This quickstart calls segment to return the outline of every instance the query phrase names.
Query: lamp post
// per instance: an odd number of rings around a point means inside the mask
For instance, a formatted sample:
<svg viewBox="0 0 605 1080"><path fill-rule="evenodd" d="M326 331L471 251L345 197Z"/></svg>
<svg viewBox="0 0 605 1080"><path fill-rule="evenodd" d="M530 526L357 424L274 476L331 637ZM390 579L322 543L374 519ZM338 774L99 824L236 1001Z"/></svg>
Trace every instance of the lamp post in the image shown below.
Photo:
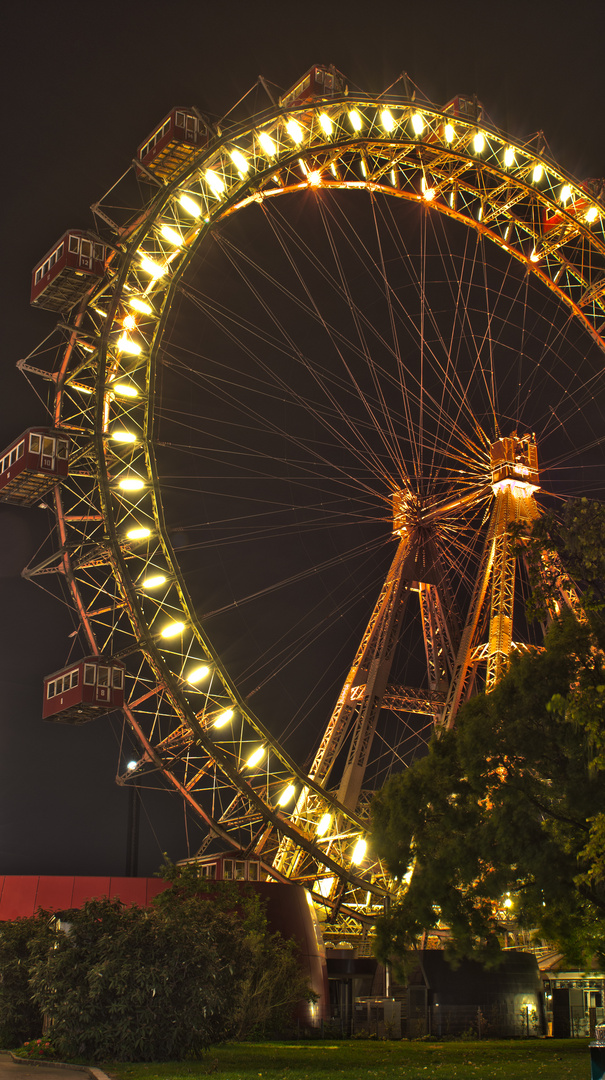
<svg viewBox="0 0 605 1080"><path fill-rule="evenodd" d="M127 840L126 865L125 873L126 877L136 877L138 872L139 835L140 827L140 794L137 782L134 778L129 786L128 797ZM127 766L129 770L135 769L137 763L131 760Z"/></svg>

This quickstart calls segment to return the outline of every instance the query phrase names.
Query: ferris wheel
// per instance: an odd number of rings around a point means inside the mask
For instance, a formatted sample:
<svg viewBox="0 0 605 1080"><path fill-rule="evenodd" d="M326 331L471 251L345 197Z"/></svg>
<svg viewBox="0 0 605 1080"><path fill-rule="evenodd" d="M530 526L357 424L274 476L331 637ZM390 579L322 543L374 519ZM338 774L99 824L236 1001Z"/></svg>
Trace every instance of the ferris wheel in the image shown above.
<svg viewBox="0 0 605 1080"><path fill-rule="evenodd" d="M51 382L52 400L47 440L70 437L69 468L54 476L24 452L14 463L3 497L19 498L18 462L27 467L29 502L53 486L56 523L53 552L26 573L61 581L80 619L83 660L47 680L47 715L77 723L117 705L140 750L122 781L164 785L181 797L203 831L195 853L203 867L215 845L258 864L272 879L302 881L333 916L370 920L394 886L368 845L368 808L372 792L420 753L436 727L453 725L459 705L478 688L493 686L513 650L540 647L536 631L523 619L524 572L511 545L510 523L531 529L541 488L555 498L596 490L604 475L605 207L598 181L577 182L557 166L538 136L521 145L491 124L474 97L434 106L406 82L401 95L357 93L334 68L313 67L287 94L258 113L214 124L194 109L174 109L140 147L129 174L93 207L98 232L69 231L33 271L32 302L62 314L54 368L34 355L20 367ZM106 695L84 707L81 693L86 677ZM577 604L572 586L561 587L561 603Z"/></svg>

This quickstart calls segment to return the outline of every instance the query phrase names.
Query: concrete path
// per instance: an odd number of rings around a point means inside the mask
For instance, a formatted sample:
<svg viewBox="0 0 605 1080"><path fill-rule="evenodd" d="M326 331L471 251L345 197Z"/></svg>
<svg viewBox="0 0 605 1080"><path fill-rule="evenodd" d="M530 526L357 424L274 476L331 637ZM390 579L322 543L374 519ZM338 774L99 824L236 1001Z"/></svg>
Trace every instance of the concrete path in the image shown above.
<svg viewBox="0 0 605 1080"><path fill-rule="evenodd" d="M107 1080L106 1074L101 1069L84 1067L55 1064L48 1062L40 1063L28 1060L15 1061L8 1052L0 1052L0 1080L92 1080Z"/></svg>

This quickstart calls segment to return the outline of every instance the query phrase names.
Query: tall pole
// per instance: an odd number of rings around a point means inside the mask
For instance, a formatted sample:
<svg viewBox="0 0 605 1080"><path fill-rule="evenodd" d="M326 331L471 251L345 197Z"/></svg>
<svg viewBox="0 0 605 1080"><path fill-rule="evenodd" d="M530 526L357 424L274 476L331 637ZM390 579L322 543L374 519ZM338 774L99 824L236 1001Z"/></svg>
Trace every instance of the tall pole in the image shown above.
<svg viewBox="0 0 605 1080"><path fill-rule="evenodd" d="M125 873L127 877L138 877L139 834L140 830L140 793L136 779L129 787L128 795L127 840L126 866Z"/></svg>

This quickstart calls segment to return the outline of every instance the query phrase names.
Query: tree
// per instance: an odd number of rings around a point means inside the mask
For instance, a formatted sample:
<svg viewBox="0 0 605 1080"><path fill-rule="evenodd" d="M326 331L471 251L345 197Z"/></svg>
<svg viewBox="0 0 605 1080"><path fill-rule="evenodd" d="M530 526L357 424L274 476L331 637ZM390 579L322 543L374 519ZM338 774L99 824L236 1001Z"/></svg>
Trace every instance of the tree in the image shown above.
<svg viewBox="0 0 605 1080"><path fill-rule="evenodd" d="M52 1042L60 1055L95 1060L172 1060L201 1054L211 1043L248 1033L250 1028L287 1013L309 991L292 944L269 932L263 905L256 894L247 895L228 883L199 881L192 869L167 868L174 887L161 894L150 908L124 907L119 900L90 900L81 908L62 913L65 931L57 931L49 948L48 935L32 937L29 976L33 1002L52 1022ZM43 913L39 919L50 921L50 913Z"/></svg>
<svg viewBox="0 0 605 1080"><path fill-rule="evenodd" d="M401 955L416 943L420 934L441 922L450 928L453 955L496 959L503 922L502 898L508 892L517 922L559 945L570 963L587 964L595 953L605 963L605 660L605 507L583 500L566 508L563 523L546 514L534 531L530 547L530 570L534 584L534 610L543 614L553 582L543 585L544 549L555 548L582 588L587 616L582 622L569 613L552 623L542 652L513 657L508 671L490 695L480 694L461 709L454 729L433 740L426 757L388 783L373 801L373 846L401 881L413 866L409 887L377 928L382 957Z"/></svg>
<svg viewBox="0 0 605 1080"><path fill-rule="evenodd" d="M42 942L34 941L30 979L34 1000L53 1023L53 1045L66 1057L82 1056L88 1060L177 1058L202 1052L213 1040L217 1026L216 1015L225 1010L224 971L227 962L217 947L212 927L184 907L180 918L137 907L124 908L118 900L89 900L82 908L63 913L68 932L57 931L53 948L49 948Z"/></svg>
<svg viewBox="0 0 605 1080"><path fill-rule="evenodd" d="M191 900L209 899L216 915L220 910L226 918L224 925L227 932L220 945L222 951L236 960L237 978L229 980L233 997L229 1009L228 1035L243 1039L253 1031L264 1034L281 1030L289 1020L296 1005L303 1000L313 1000L315 996L300 965L298 944L293 940L285 939L278 933L270 933L266 913L266 906L252 886L227 882L217 883L198 878L195 866L177 867L166 858L160 874L172 884L172 888L160 894L155 901L160 908L173 908ZM237 959L232 952L231 929L234 918L243 934Z"/></svg>
<svg viewBox="0 0 605 1080"><path fill-rule="evenodd" d="M42 1015L39 1008L32 999L29 984L30 946L34 939L39 937L45 939L48 947L52 937L46 920L36 917L31 919L23 918L0 923L0 1046L7 1048L18 1046L26 1040L40 1035L42 1026Z"/></svg>

